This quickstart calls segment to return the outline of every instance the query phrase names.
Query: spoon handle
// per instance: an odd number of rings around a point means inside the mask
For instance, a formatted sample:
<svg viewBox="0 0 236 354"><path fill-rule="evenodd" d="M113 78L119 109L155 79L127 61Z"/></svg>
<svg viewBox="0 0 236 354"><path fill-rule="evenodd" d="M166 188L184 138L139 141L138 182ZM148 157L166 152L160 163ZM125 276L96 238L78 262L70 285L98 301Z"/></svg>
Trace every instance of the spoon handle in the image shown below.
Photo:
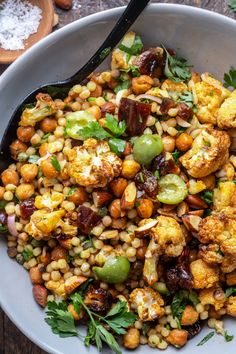
<svg viewBox="0 0 236 354"><path fill-rule="evenodd" d="M80 83L86 78L101 64L123 37L130 27L135 21L150 1L151 0L131 0L125 10L108 36L100 47L96 52L80 70L70 78L64 82L59 83L59 85L68 82L72 84Z"/></svg>

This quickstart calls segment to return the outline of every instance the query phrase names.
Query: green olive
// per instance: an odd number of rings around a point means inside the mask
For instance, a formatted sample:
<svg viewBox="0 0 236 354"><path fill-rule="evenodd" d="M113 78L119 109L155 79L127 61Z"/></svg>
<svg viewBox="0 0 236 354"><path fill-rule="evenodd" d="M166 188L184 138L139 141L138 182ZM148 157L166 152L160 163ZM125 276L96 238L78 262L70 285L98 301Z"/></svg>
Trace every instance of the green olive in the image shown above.
<svg viewBox="0 0 236 354"><path fill-rule="evenodd" d="M158 200L163 203L168 204L177 204L183 201L186 197L188 193L187 187L185 183L182 178L181 179L178 175L172 174L167 174L167 175L160 178L158 182L160 189L160 191L157 196Z"/></svg>
<svg viewBox="0 0 236 354"><path fill-rule="evenodd" d="M135 140L133 150L134 159L141 164L145 165L149 165L154 158L160 154L163 150L163 144L161 138L157 135L147 134L139 137Z"/></svg>
<svg viewBox="0 0 236 354"><path fill-rule="evenodd" d="M97 277L99 279L107 283L113 284L120 283L124 282L127 279L130 268L130 263L126 257L122 256L118 256L114 258L109 258L105 263L103 267L93 267L93 271Z"/></svg>

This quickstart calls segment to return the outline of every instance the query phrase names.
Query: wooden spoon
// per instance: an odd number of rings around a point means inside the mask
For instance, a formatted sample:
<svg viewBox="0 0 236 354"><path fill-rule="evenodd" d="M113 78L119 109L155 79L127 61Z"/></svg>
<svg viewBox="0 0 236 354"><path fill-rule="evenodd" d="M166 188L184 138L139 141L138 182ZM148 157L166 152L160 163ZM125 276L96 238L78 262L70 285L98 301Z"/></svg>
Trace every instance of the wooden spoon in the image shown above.
<svg viewBox="0 0 236 354"><path fill-rule="evenodd" d="M11 63L17 58L25 51L34 44L47 35L52 31L53 24L54 12L53 4L52 0L30 0L30 4L38 6L42 11L41 17L42 16L37 32L29 36L29 38L24 41L25 47L23 50L6 50L0 47L0 64L7 64Z"/></svg>

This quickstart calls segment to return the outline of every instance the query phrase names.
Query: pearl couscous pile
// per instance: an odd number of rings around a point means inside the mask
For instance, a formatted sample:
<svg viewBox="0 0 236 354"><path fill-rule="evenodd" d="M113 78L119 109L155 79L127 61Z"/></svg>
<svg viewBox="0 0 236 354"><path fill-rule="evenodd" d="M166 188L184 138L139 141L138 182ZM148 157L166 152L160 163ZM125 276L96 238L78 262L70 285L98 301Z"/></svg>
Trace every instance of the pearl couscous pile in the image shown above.
<svg viewBox="0 0 236 354"><path fill-rule="evenodd" d="M225 330L222 319L225 315L236 317L236 137L236 91L232 92L208 73L198 74L171 49L163 47L144 48L141 38L133 32L128 32L118 47L112 52L111 69L100 73L95 73L82 83L72 87L66 94L54 91L39 93L34 103L23 109L15 139L10 146L12 162L1 174L0 199L0 231L7 237L8 255L27 270L33 287L33 295L38 305L51 311L51 320L46 320L55 333L66 336L75 335L74 329L65 333L60 326L60 316L52 308L58 305L70 325L89 323L87 346L94 343L101 349L94 332L107 331L99 336L117 353L121 353L114 338L121 337L124 348L133 349L145 344L161 350L171 345L180 348L201 331L204 322L227 340L232 340ZM118 306L122 330L107 320Z"/></svg>

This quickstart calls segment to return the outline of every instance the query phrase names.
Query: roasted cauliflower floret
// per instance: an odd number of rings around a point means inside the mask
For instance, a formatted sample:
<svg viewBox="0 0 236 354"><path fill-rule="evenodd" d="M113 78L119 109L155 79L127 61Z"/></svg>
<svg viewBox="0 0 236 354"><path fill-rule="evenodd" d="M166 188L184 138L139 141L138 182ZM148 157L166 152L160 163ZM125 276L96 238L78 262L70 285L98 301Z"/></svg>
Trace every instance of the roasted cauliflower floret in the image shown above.
<svg viewBox="0 0 236 354"><path fill-rule="evenodd" d="M206 305L210 305L214 306L215 310L217 311L221 309L224 305L226 300L224 292L220 287L216 286L208 289L204 289L199 292L199 299L201 303L204 307Z"/></svg>
<svg viewBox="0 0 236 354"><path fill-rule="evenodd" d="M228 134L225 132L212 129L206 129L201 131L201 132L195 139L190 150L182 156L179 160L182 164L187 170L188 174L195 178L199 178L204 177L218 170L222 166L224 165L229 156L228 149L230 145L230 140Z"/></svg>
<svg viewBox="0 0 236 354"><path fill-rule="evenodd" d="M211 266L202 260L198 259L190 263L190 270L193 276L193 281L194 285L193 288L197 289L201 289L213 287L219 280L219 271L218 267L214 266L216 267Z"/></svg>
<svg viewBox="0 0 236 354"><path fill-rule="evenodd" d="M161 89L164 90L175 92L174 91L181 93L188 91L188 87L185 83L181 82L175 82L169 79L166 79L162 84Z"/></svg>
<svg viewBox="0 0 236 354"><path fill-rule="evenodd" d="M37 102L34 108L25 108L21 116L21 119L19 125L22 126L35 126L36 123L40 121L49 116L53 115L56 111L56 107L54 102L51 97L47 94L40 93L36 96Z"/></svg>
<svg viewBox="0 0 236 354"><path fill-rule="evenodd" d="M111 66L112 70L117 69L127 69L129 68L128 61L128 57L127 53L126 53L122 51L118 48L116 48L112 53L112 57Z"/></svg>
<svg viewBox="0 0 236 354"><path fill-rule="evenodd" d="M200 245L199 254L198 252L199 257L205 261L207 263L212 264L216 263L218 264L222 263L223 259L223 257L222 253L218 244L210 244L208 245Z"/></svg>
<svg viewBox="0 0 236 354"><path fill-rule="evenodd" d="M82 146L77 146L72 149L68 152L68 160L69 158L68 171L69 175L74 178L79 185L88 187L89 186L95 188L101 187L105 187L113 178L119 176L122 166L122 161L115 153L111 152L108 143L105 141L98 141L95 139L87 139Z"/></svg>
<svg viewBox="0 0 236 354"><path fill-rule="evenodd" d="M145 288L135 288L130 295L130 301L133 307L137 309L138 314L141 321L152 321L164 315L164 307L163 309L164 302L160 294L152 289L152 288L147 287Z"/></svg>
<svg viewBox="0 0 236 354"><path fill-rule="evenodd" d="M202 81L195 84L194 89L197 96L198 103L197 104L197 110L196 114L198 118L201 123L207 123L216 124L218 112L221 104L225 98L229 97L230 91L223 87L222 83L210 76L210 75L206 73L202 75Z"/></svg>
<svg viewBox="0 0 236 354"><path fill-rule="evenodd" d="M234 317L236 317L236 296L230 296L228 299L226 306L226 313L231 316Z"/></svg>
<svg viewBox="0 0 236 354"><path fill-rule="evenodd" d="M219 250L222 254L221 268L224 273L228 273L232 271L236 268L236 217L228 215L221 213L217 215L212 215L205 218L201 220L199 227L199 231L198 236L200 242L206 244L215 244L219 246Z"/></svg>
<svg viewBox="0 0 236 354"><path fill-rule="evenodd" d="M51 210L55 209L55 208L63 202L65 196L61 193L54 191L51 192L53 193L47 192L42 195L40 195L36 196L35 201L34 203L36 208L39 209L47 208Z"/></svg>
<svg viewBox="0 0 236 354"><path fill-rule="evenodd" d="M173 218L164 216L160 216L157 218L158 222L157 226L152 228L150 232L150 236L154 239L157 244L157 252L160 254L165 254L171 257L177 257L182 253L183 249L186 244L185 238L181 228L177 221Z"/></svg>
<svg viewBox="0 0 236 354"><path fill-rule="evenodd" d="M218 188L214 189L213 202L214 209L218 211L224 210L228 214L235 214L236 212L236 185L234 182L228 181L226 182L221 182L218 187Z"/></svg>
<svg viewBox="0 0 236 354"><path fill-rule="evenodd" d="M217 117L217 125L222 129L236 128L236 90L234 90L228 98L224 101L219 109Z"/></svg>

